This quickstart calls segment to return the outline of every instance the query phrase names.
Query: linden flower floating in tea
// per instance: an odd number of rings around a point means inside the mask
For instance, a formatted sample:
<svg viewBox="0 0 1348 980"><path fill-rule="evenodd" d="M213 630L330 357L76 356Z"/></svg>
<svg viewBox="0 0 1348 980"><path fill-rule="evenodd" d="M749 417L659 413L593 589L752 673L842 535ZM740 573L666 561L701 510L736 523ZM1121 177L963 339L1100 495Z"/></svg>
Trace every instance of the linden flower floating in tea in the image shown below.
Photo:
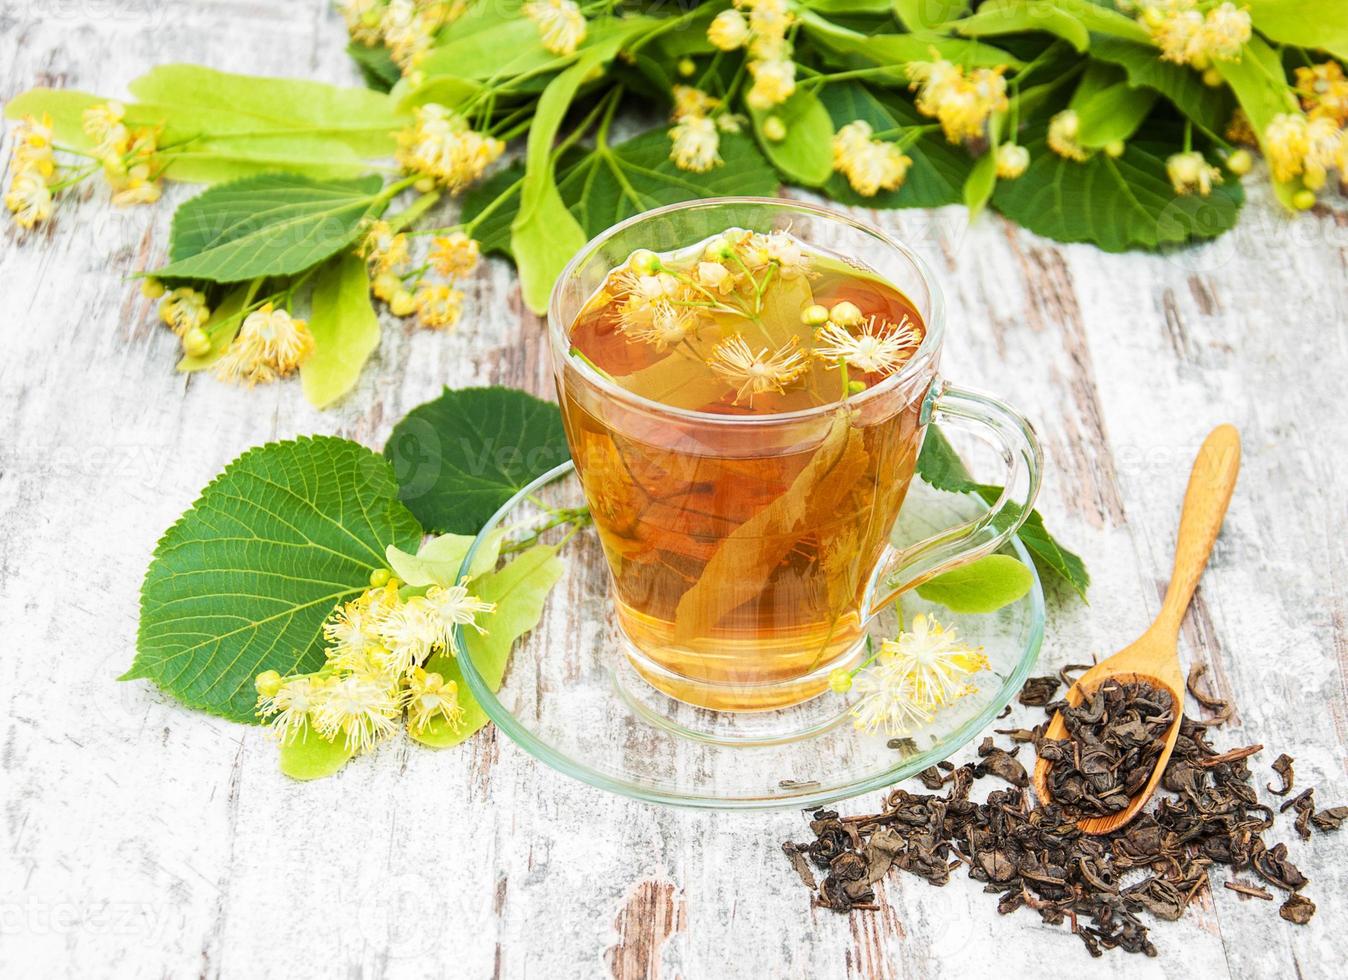
<svg viewBox="0 0 1348 980"><path fill-rule="evenodd" d="M285 745L310 728L328 742L340 738L347 752L364 752L394 733L405 712L410 728L421 733L438 719L455 728L463 718L455 682L424 666L432 654L457 654L452 641L454 626L472 626L482 632L476 617L495 611L495 604L478 599L462 584L450 587L429 586L422 594L400 595L400 582L383 571L371 575L372 586L358 598L335 609L324 626L326 664L318 672L282 677L277 671L266 671L256 678L259 717L269 719L277 738Z"/></svg>
<svg viewBox="0 0 1348 980"><path fill-rule="evenodd" d="M661 402L704 411L786 411L837 402L877 384L907 364L925 335L915 306L891 286L781 230L763 234L731 229L704 241L666 254L640 248L610 274L572 326L573 353L627 389Z"/></svg>
<svg viewBox="0 0 1348 980"><path fill-rule="evenodd" d="M857 727L873 733L881 730L889 737L903 736L932 720L940 710L977 691L968 678L990 667L982 649L960 642L956 631L923 614L915 615L911 630L883 643L878 651L853 670L834 670L829 684L838 694L856 690L860 695L850 711Z"/></svg>

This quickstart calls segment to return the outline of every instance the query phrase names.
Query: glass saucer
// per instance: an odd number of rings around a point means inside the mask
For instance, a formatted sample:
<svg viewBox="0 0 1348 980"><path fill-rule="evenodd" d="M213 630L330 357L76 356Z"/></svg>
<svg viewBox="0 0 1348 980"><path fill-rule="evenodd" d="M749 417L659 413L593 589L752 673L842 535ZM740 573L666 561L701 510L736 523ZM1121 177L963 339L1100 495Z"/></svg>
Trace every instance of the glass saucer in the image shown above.
<svg viewBox="0 0 1348 980"><path fill-rule="evenodd" d="M903 623L922 611L933 614L944 624L956 626L962 640L983 646L991 668L971 679L977 690L939 713L932 722L901 740L857 730L846 715L853 695L827 693L796 707L760 712L719 712L684 704L653 689L630 666L609 595L609 572L594 529L588 527L572 536L561 549L566 571L549 594L539 625L516 642L499 689L492 693L469 655L460 655L460 667L471 693L499 728L530 753L569 776L622 795L659 803L709 809L810 807L886 787L952 755L987 727L1019 690L1038 656L1044 629L1044 603L1038 576L1025 598L992 614L955 614L910 592L899 600ZM526 528L545 523L548 515L539 503L555 508L581 507L585 500L571 462L540 477L503 506L479 534L478 542L499 527ZM895 544L910 543L976 515L985 505L974 496L940 493L915 480L898 521ZM899 612L892 609L878 616L871 629L876 642L896 634ZM1028 553L1017 539L1007 550L1033 569ZM477 542L465 559L465 569L472 563Z"/></svg>

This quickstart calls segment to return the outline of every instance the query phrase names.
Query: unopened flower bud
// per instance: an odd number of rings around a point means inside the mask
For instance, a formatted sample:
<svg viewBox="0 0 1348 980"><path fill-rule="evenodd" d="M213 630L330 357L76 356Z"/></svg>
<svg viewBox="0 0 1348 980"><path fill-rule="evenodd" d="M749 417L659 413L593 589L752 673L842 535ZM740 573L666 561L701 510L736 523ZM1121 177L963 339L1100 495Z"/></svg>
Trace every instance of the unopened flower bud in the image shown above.
<svg viewBox="0 0 1348 980"><path fill-rule="evenodd" d="M415 300L413 294L405 289L399 289L389 301L389 308L395 316L404 317L408 316L414 312L416 308Z"/></svg>
<svg viewBox="0 0 1348 980"><path fill-rule="evenodd" d="M839 668L832 671L829 676L829 685L832 691L836 693L846 693L852 688L852 677L850 671Z"/></svg>
<svg viewBox="0 0 1348 980"><path fill-rule="evenodd" d="M162 282L152 277L142 279L141 286L141 292L144 297L151 299L156 299L164 295L166 289Z"/></svg>
<svg viewBox="0 0 1348 980"><path fill-rule="evenodd" d="M389 581L391 577L391 573L388 569L378 568L372 571L369 576L369 582L372 588L380 588L386 585Z"/></svg>
<svg viewBox="0 0 1348 980"><path fill-rule="evenodd" d="M1201 76L1202 81L1206 86L1215 88L1221 86L1224 82L1223 74L1215 68L1210 67L1204 71Z"/></svg>
<svg viewBox="0 0 1348 980"><path fill-rule="evenodd" d="M629 259L629 268L638 275L646 276L655 275L662 269L662 263L658 255L649 249L638 249L632 253Z"/></svg>
<svg viewBox="0 0 1348 980"><path fill-rule="evenodd" d="M686 78L690 77L696 72L697 68L696 62L691 58L685 57L678 62L677 69L680 76Z"/></svg>
<svg viewBox="0 0 1348 980"><path fill-rule="evenodd" d="M1253 158L1250 152L1244 149L1239 149L1230 154L1226 161L1227 170L1238 176L1243 176L1251 171L1253 164Z"/></svg>
<svg viewBox="0 0 1348 980"><path fill-rule="evenodd" d="M1102 151L1108 156L1112 158L1117 158L1122 156L1126 150L1125 143L1121 140L1114 140L1105 144Z"/></svg>
<svg viewBox="0 0 1348 980"><path fill-rule="evenodd" d="M847 384L847 394L852 395L859 394L867 389L867 385L865 381L857 379L858 380L850 380Z"/></svg>
<svg viewBox="0 0 1348 980"><path fill-rule="evenodd" d="M783 120L775 115L770 115L764 119L761 125L763 137L772 142L781 142L787 137L787 127Z"/></svg>
<svg viewBox="0 0 1348 980"><path fill-rule="evenodd" d="M819 304L813 304L805 308L801 314L801 320L803 324L813 327L822 325L829 320L829 312L827 308Z"/></svg>
<svg viewBox="0 0 1348 980"><path fill-rule="evenodd" d="M266 698L273 697L280 689L283 683L283 679L277 670L267 670L257 675L255 679L255 687L259 696Z"/></svg>
<svg viewBox="0 0 1348 980"><path fill-rule="evenodd" d="M184 352L189 356L198 358L207 355L211 350L211 340L205 331L199 327L194 327L184 334L181 341Z"/></svg>
<svg viewBox="0 0 1348 980"><path fill-rule="evenodd" d="M863 318L862 311L854 304L848 301L843 301L834 305L829 312L829 318L835 323L845 328L855 327L861 323Z"/></svg>
<svg viewBox="0 0 1348 980"><path fill-rule="evenodd" d="M1293 207L1299 211L1306 211L1312 208L1316 202L1316 196L1313 190L1303 189L1292 196L1291 202Z"/></svg>

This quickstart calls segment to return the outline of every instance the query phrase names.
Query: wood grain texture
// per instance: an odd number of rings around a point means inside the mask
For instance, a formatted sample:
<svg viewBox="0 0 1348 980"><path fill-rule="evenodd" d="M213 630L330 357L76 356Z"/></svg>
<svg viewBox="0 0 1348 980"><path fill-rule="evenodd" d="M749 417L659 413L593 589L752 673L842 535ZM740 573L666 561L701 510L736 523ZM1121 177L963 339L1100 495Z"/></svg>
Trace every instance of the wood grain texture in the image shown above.
<svg viewBox="0 0 1348 980"><path fill-rule="evenodd" d="M125 276L164 259L172 204L191 193L177 187L159 207L113 211L97 189L34 235L0 234L0 812L0 976L589 977L648 975L689 978L1043 976L1312 977L1338 974L1348 913L1348 833L1287 840L1320 911L1304 929L1284 924L1269 905L1218 887L1183 922L1156 926L1161 959L1088 958L1077 939L1026 914L1000 918L977 886L961 879L942 889L896 877L883 882L884 912L845 918L814 908L780 852L781 840L806 835L802 815L681 813L604 795L541 766L491 730L443 754L398 741L316 785L287 782L263 733L183 710L147 685L115 683L133 655L139 582L157 537L228 460L255 443L303 433L336 433L380 446L394 421L442 387L497 382L551 394L541 321L523 311L512 271L492 260L469 286L465 322L445 335L386 320L384 340L355 392L326 414L308 408L296 383L244 391L173 372L177 344ZM943 368L956 381L1002 395L1036 421L1049 457L1042 507L1050 526L1083 553L1096 579L1089 607L1057 597L1041 663L1046 670L1112 651L1154 617L1171 568L1176 510L1194 447L1216 421L1235 422L1246 442L1240 487L1180 637L1183 660L1208 664L1215 693L1240 707L1218 744L1265 743L1256 771L1284 750L1296 756L1299 784L1320 786L1320 805L1348 802L1348 476L1343 376L1348 360L1348 218L1323 208L1289 222L1258 189L1237 230L1210 246L1164 255L1112 255L1043 241L991 216L967 226L963 208L868 215L922 251L947 287L951 330ZM130 79L155 63L186 60L224 69L355 83L339 18L320 0L122 0L58 3L12 0L0 7L0 99L41 84L123 94Z"/></svg>

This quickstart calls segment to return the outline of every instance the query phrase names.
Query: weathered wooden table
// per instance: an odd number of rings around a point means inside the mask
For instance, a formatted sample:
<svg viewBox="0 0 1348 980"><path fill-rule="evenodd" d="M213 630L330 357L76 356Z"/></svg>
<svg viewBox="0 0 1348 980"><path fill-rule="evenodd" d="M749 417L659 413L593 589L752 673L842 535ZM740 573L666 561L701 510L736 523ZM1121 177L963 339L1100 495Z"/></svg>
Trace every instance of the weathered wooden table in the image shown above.
<svg viewBox="0 0 1348 980"><path fill-rule="evenodd" d="M1341 976L1348 914L1348 832L1303 843L1278 822L1320 912L1306 928L1281 922L1274 906L1217 888L1182 922L1156 927L1157 961L1115 954L1093 962L1075 938L1027 913L996 917L991 899L960 875L945 889L894 877L882 885L883 912L846 918L813 908L783 859L779 842L805 833L801 813L721 814L667 810L605 795L550 771L489 729L459 749L437 753L399 740L315 785L286 781L265 734L185 710L145 683L115 683L134 653L139 582L157 537L223 465L251 444L302 433L336 433L380 446L393 421L442 387L497 382L550 393L541 321L521 309L511 269L495 260L473 281L465 322L446 335L392 322L356 393L326 414L309 409L295 383L248 391L174 373L177 343L125 277L164 258L171 206L112 211L100 192L27 238L7 227L0 242L0 796L0 976L170 976L855 977L991 975ZM1095 577L1090 606L1057 597L1040 663L1047 669L1115 649L1153 616L1168 573L1177 512L1192 453L1214 422L1234 421L1245 436L1244 470L1220 541L1183 633L1183 657L1209 665L1217 693L1240 707L1220 744L1264 743L1259 776L1280 750L1295 754L1298 780L1320 785L1320 805L1348 802L1348 386L1348 222L1341 207L1286 221L1258 191L1236 231L1208 247L1167 256L1111 254L1048 243L992 217L968 227L963 209L872 215L927 254L948 289L952 320L946 366L951 376L1008 397L1038 423L1050 464L1041 506L1052 528L1083 553ZM67 3L11 2L0 9L0 98L43 84L115 94L151 64L179 59L231 70L355 82L340 21L323 0L265 3L242 0L91 0Z"/></svg>

